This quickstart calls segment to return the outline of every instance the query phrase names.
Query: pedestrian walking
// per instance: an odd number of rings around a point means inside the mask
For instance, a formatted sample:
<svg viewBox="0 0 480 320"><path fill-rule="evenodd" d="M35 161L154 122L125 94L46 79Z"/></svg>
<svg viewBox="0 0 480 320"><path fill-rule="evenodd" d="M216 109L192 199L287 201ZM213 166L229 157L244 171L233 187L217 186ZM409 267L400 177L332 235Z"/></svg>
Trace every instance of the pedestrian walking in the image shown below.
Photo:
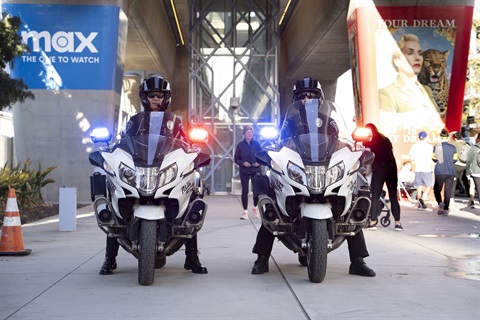
<svg viewBox="0 0 480 320"><path fill-rule="evenodd" d="M457 157L458 155L458 160L455 164L455 177L454 186L452 192L452 197L455 197L455 192L458 188L461 193L468 194L468 180L464 174L464 172L466 169L466 163L468 152L471 147L465 140L463 140L460 132L455 131L450 133L447 142L451 144L456 147ZM465 177L465 181L462 180L462 177Z"/></svg>
<svg viewBox="0 0 480 320"><path fill-rule="evenodd" d="M436 163L434 171L435 178L434 189L434 195L438 205L438 215L448 215L450 200L452 193L452 188L454 187L455 169L454 165L457 160L457 154L455 146L447 142L448 136L448 131L443 128L440 134L441 141L442 142L434 146L432 158L435 163ZM441 193L443 188L443 200Z"/></svg>
<svg viewBox="0 0 480 320"><path fill-rule="evenodd" d="M256 161L255 154L261 150L261 146L257 141L253 139L254 132L252 126L246 125L243 129L244 140L238 143L235 151L234 160L239 167L241 186L241 198L243 209L243 213L240 219L244 220L248 218L248 204L249 182L253 175L261 172L260 164ZM254 218L259 219L259 214L257 206L258 198L254 196L253 203L254 207L253 210Z"/></svg>
<svg viewBox="0 0 480 320"><path fill-rule="evenodd" d="M467 161L466 166L467 166L466 171L467 176L470 176L473 181L475 185L476 190L479 203L480 203L480 145L480 133L478 133L476 138L475 143L470 149L467 157ZM471 208L475 208L474 197L471 197L470 200L469 205ZM474 190L471 194L475 194Z"/></svg>
<svg viewBox="0 0 480 320"><path fill-rule="evenodd" d="M424 209L427 208L425 201L429 201L428 196L434 184L434 177L433 173L434 165L432 161L432 154L433 146L426 141L427 135L426 131L421 131L418 135L418 141L410 148L409 154L412 161L415 174L413 184L417 190L418 208Z"/></svg>

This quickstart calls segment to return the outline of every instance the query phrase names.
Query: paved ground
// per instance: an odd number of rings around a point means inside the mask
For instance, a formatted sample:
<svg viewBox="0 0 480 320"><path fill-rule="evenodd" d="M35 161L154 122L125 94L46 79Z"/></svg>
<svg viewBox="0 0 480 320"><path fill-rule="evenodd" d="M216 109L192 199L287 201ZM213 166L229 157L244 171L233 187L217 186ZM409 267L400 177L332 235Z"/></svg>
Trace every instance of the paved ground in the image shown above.
<svg viewBox="0 0 480 320"><path fill-rule="evenodd" d="M431 208L420 212L410 204L402 201L403 232L394 231L393 226L365 232L370 255L365 261L378 273L374 279L348 275L349 260L346 243L328 255L327 275L323 283L315 284L308 280L306 268L298 264L296 256L280 243L276 243L270 263L270 272L263 275L250 275L255 256L251 252L260 220L243 221L239 219L241 208L239 196L210 196L205 199L209 205L206 222L199 236L200 259L210 272L206 275L197 275L183 269L184 252L178 252L168 259L165 267L157 270L154 285L145 287L137 283L137 260L122 250L118 258L118 268L113 275L101 276L97 273L103 261L105 236L96 225L91 206L77 210L77 231L58 231L58 219L48 219L22 226L25 246L33 251L28 257L0 257L0 319L267 319L480 319L480 209L465 208L466 199L453 202L450 217L439 217Z"/></svg>

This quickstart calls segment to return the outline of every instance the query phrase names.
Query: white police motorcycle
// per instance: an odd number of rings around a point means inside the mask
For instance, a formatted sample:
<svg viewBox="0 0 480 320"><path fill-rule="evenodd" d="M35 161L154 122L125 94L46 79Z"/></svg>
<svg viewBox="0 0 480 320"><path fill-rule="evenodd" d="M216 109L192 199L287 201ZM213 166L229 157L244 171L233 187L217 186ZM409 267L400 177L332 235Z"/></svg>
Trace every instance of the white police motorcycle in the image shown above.
<svg viewBox="0 0 480 320"><path fill-rule="evenodd" d="M371 204L371 197L369 185L362 172L374 159L374 154L356 142L369 140L368 134L361 136L356 130L351 136L342 115L332 101L307 100L304 106L300 100L289 106L278 142L256 154L257 161L268 168L265 176L256 178L253 186L255 194L259 196L258 206L263 225L289 249L298 254L299 263L307 267L310 281L318 283L324 280L327 264L327 253L339 247L348 236L355 236L366 224Z"/></svg>
<svg viewBox="0 0 480 320"><path fill-rule="evenodd" d="M202 228L208 207L203 199L203 184L197 169L209 164L210 156L194 146L174 136L175 114L168 112L143 112L136 115L142 125L135 135L126 134L109 146L111 135L103 131L93 130L91 137L93 142L107 142L107 146L89 154L90 163L97 168L91 179L91 191L95 214L99 228L111 237L115 237L123 248L138 259L138 282L142 285L149 285L154 282L155 268L160 268L165 264L166 256L174 254L188 239L192 237ZM207 142L205 135L196 141Z"/></svg>

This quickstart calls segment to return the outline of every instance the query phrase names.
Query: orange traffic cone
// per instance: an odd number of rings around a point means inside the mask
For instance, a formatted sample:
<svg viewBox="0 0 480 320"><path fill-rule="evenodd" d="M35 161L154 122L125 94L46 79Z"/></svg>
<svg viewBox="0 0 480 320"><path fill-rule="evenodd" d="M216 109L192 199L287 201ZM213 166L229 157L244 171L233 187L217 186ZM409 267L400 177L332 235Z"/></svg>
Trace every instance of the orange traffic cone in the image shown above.
<svg viewBox="0 0 480 320"><path fill-rule="evenodd" d="M14 188L9 188L7 201L5 214L4 216L3 225L0 243L0 256L6 256L29 255L32 251L29 249L25 249L24 247L22 231L21 227L21 223L16 197Z"/></svg>

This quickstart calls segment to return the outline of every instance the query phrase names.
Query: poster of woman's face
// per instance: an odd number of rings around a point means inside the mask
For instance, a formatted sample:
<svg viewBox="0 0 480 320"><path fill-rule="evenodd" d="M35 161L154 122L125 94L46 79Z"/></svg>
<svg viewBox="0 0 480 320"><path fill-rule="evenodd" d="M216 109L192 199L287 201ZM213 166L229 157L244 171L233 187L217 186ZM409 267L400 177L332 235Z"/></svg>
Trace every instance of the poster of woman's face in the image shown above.
<svg viewBox="0 0 480 320"><path fill-rule="evenodd" d="M473 4L432 5L372 6L352 1L353 5L347 20L351 58L359 68L360 97L354 101L357 112L362 114L362 121L357 121L357 125L372 123L391 140L397 160L408 154L409 149L418 139L418 133L424 130L427 134L427 141L433 144L441 140L439 136L442 129L458 131L461 125L464 100L465 82L473 15ZM358 79L352 68L353 84ZM358 47L353 47L354 39L358 39Z"/></svg>
<svg viewBox="0 0 480 320"><path fill-rule="evenodd" d="M389 27L381 23L376 31L378 100L380 130L398 143L414 143L418 132L426 131L432 143L445 125L444 121L447 107L455 37L455 27L449 27L440 28L407 26L398 28ZM409 146L404 146L407 151Z"/></svg>
<svg viewBox="0 0 480 320"><path fill-rule="evenodd" d="M393 82L398 75L409 77L417 76L418 80L421 84L426 85L432 90L435 102L438 106L441 113L445 113L447 106L447 102L444 96L441 95L442 91L446 91L447 97L449 87L453 58L455 35L455 27L438 28L416 27L405 27L393 29L382 26L377 31L377 62L378 84L379 88L384 87Z"/></svg>

